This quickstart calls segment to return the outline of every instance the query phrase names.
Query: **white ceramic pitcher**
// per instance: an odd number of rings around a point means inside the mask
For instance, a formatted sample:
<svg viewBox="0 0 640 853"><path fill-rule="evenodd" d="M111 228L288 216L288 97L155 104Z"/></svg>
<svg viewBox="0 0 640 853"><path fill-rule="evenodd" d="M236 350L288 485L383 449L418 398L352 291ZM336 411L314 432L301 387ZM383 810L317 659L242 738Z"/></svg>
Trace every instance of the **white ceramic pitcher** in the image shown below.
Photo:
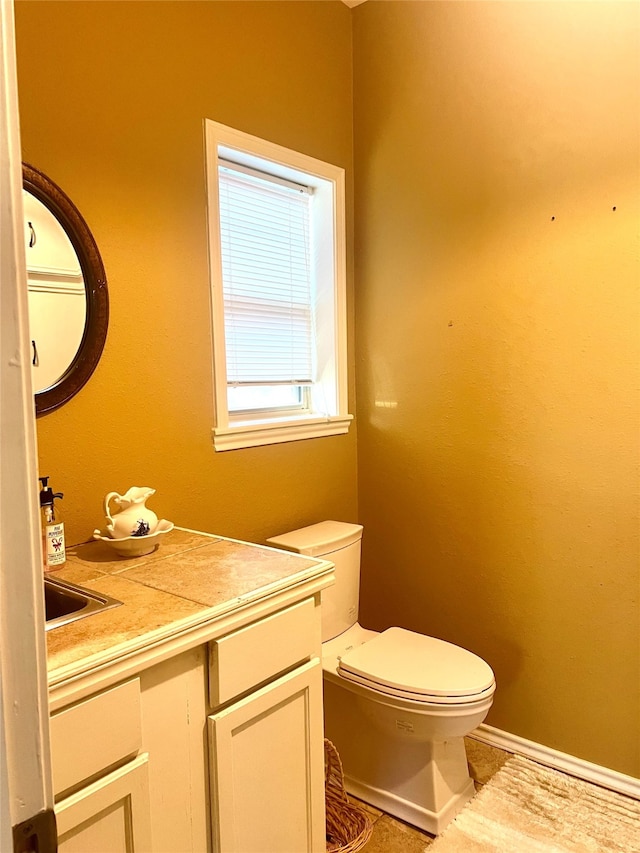
<svg viewBox="0 0 640 853"><path fill-rule="evenodd" d="M131 487L123 496L116 492L111 492L106 495L104 501L104 509L107 522L106 530L109 536L116 539L131 537L142 537L153 533L158 523L157 515L146 507L146 500L154 494L156 490L146 487ZM120 507L120 511L111 516L110 505L112 500Z"/></svg>

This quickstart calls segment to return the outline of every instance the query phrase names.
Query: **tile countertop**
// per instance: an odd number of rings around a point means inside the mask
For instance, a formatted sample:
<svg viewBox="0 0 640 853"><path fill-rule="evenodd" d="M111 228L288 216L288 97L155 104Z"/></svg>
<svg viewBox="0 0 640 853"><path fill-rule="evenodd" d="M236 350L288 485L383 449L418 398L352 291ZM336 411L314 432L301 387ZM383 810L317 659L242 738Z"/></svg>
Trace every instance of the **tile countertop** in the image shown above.
<svg viewBox="0 0 640 853"><path fill-rule="evenodd" d="M307 579L327 575L332 569L331 563L261 546L178 528L163 537L159 548L148 556L126 559L117 557L104 542L92 541L68 549L66 565L51 576L106 594L123 602L123 606L101 612L46 632L49 680L50 686L142 649L150 643L211 622Z"/></svg>

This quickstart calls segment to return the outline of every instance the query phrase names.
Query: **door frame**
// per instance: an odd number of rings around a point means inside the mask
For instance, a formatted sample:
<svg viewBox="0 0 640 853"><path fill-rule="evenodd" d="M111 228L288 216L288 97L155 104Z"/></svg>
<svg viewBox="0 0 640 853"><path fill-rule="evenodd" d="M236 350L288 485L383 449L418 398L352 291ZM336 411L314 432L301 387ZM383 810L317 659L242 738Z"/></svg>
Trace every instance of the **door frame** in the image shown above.
<svg viewBox="0 0 640 853"><path fill-rule="evenodd" d="M13 0L0 0L0 217L0 850L14 850L12 827L27 825L53 810L53 799L50 764L46 654L44 627L43 575L38 504L38 480L34 398L31 387L27 286L22 211L22 162L20 141ZM46 841L39 836L40 851L56 850L55 837Z"/></svg>

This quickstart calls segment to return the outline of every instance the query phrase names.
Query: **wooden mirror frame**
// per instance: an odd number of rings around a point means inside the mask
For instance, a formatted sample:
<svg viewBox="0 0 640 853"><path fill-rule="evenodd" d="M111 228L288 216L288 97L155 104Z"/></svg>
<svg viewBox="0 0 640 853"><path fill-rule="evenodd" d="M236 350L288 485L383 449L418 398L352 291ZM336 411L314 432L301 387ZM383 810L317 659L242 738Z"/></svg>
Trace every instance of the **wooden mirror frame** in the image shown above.
<svg viewBox="0 0 640 853"><path fill-rule="evenodd" d="M106 275L97 245L83 217L68 196L48 177L32 166L23 162L23 187L46 206L59 222L68 236L78 257L84 281L86 300L86 315L84 331L80 345L73 360L61 377L51 386L35 393L36 416L40 416L60 407L80 391L94 371L104 348L108 329L109 305Z"/></svg>

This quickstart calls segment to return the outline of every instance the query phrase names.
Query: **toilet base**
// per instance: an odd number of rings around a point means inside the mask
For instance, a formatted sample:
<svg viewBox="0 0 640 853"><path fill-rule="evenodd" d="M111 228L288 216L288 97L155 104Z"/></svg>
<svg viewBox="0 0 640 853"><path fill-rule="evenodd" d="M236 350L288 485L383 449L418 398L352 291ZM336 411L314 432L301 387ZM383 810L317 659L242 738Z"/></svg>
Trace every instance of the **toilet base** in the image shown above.
<svg viewBox="0 0 640 853"><path fill-rule="evenodd" d="M430 834L438 835L475 794L474 784L468 773L465 752L462 767L458 758L451 762L452 753L458 753L461 746L464 753L464 743L461 738L459 743L437 743L420 745L421 750L427 750L433 753L432 759L427 761L421 771L403 784L395 791L378 787L370 782L355 777L344 769L344 781L346 790L353 796ZM461 781L462 773L466 778Z"/></svg>
<svg viewBox="0 0 640 853"><path fill-rule="evenodd" d="M445 740L426 737L420 730L420 717L408 718L395 712L389 724L386 704L357 697L348 689L324 677L325 736L336 746L342 762L345 786L350 794L433 835L439 834L465 804L474 796L475 788L469 773L463 736L449 737Z"/></svg>

